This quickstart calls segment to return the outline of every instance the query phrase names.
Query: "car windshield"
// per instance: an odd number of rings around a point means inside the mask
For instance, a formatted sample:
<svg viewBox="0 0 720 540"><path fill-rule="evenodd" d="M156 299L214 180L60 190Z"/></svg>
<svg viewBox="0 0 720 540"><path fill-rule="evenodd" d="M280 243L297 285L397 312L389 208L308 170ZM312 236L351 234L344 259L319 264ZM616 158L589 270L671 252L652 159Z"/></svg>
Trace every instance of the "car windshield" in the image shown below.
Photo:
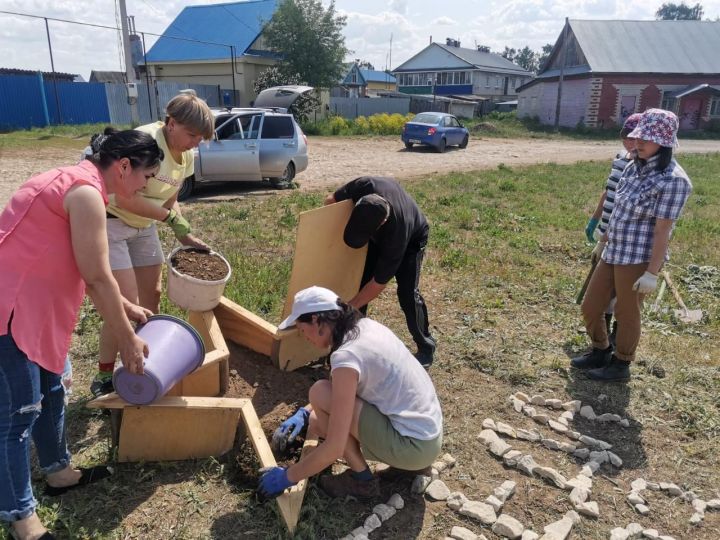
<svg viewBox="0 0 720 540"><path fill-rule="evenodd" d="M438 124L440 119L439 115L430 113L420 113L413 118L412 122L431 124Z"/></svg>

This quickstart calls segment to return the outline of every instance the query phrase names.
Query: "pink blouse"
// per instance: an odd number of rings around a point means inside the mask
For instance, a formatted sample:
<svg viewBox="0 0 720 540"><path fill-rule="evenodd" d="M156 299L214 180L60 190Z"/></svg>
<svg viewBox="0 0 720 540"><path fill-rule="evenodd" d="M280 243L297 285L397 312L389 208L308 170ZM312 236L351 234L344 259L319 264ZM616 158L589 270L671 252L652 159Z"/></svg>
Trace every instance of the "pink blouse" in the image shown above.
<svg viewBox="0 0 720 540"><path fill-rule="evenodd" d="M104 183L96 166L86 160L75 166L54 169L34 177L21 186L10 200L0 216L0 335L6 334L12 314L11 330L14 341L32 362L51 372L62 373L77 317L85 292L85 285L74 258L69 218L63 206L64 197L71 187L83 184L92 186L100 192L107 206L108 201Z"/></svg>

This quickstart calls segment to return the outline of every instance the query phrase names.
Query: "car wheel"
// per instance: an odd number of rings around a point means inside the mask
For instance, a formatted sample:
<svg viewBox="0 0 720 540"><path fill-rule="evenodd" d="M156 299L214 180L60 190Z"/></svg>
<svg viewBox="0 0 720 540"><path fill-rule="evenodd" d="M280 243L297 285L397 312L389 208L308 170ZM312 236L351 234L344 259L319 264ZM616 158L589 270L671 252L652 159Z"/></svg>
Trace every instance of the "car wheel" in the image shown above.
<svg viewBox="0 0 720 540"><path fill-rule="evenodd" d="M405 147L407 150L411 150L413 147L413 143L409 142L405 142Z"/></svg>
<svg viewBox="0 0 720 540"><path fill-rule="evenodd" d="M437 151L440 153L444 153L446 149L446 141L443 137L443 139L441 139L439 144L437 147Z"/></svg>
<svg viewBox="0 0 720 540"><path fill-rule="evenodd" d="M467 147L469 140L469 139L468 135L465 135L462 141L459 146L459 147L463 149Z"/></svg>
<svg viewBox="0 0 720 540"><path fill-rule="evenodd" d="M184 180L178 192L177 200L182 201L188 199L194 191L195 181L195 176L193 175Z"/></svg>
<svg viewBox="0 0 720 540"><path fill-rule="evenodd" d="M295 167L293 163L289 162L284 171L282 177L278 178L270 178L269 180L272 186L277 189L287 189L292 187L292 181L295 176Z"/></svg>

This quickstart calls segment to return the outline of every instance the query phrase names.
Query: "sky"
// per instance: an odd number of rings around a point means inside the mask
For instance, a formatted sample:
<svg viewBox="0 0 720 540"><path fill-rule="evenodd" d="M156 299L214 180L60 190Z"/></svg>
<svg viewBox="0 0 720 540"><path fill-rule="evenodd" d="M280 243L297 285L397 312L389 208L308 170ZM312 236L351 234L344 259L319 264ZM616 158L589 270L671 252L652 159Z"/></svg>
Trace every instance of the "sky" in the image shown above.
<svg viewBox="0 0 720 540"><path fill-rule="evenodd" d="M395 68L424 48L431 40L443 43L449 37L460 40L462 47L489 46L493 52L502 52L506 46L517 49L527 46L538 51L546 44L555 42L566 18L608 20L652 20L662 0L335 0L337 13L348 17L344 33L350 53L347 60L358 59L370 62L377 69ZM50 21L49 25L56 71L81 75L87 80L92 69L124 71L118 32ZM0 13L0 67L49 71L51 67L44 21ZM115 27L119 26L114 0L0 0L0 10ZM137 31L161 34L184 6L191 5L222 3L214 0L126 0L128 16L133 14ZM700 1L704 9L704 18L715 19L720 16L720 0ZM150 48L155 38L148 36L146 44ZM327 7L330 0L322 0Z"/></svg>

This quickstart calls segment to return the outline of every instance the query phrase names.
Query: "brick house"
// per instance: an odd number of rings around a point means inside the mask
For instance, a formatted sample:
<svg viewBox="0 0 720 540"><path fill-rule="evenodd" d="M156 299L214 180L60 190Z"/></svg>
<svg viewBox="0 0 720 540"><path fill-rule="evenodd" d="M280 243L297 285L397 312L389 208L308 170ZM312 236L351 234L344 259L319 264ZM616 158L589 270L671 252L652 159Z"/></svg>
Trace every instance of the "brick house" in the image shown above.
<svg viewBox="0 0 720 540"><path fill-rule="evenodd" d="M701 130L712 121L720 121L720 22L700 21L608 21L568 20L546 64L532 81L519 88L518 117L538 117L541 123L553 125L555 119L558 88L563 61L559 125L567 127L583 124L589 127L611 127L619 125L632 113L658 107L674 111L680 119L680 130Z"/></svg>

